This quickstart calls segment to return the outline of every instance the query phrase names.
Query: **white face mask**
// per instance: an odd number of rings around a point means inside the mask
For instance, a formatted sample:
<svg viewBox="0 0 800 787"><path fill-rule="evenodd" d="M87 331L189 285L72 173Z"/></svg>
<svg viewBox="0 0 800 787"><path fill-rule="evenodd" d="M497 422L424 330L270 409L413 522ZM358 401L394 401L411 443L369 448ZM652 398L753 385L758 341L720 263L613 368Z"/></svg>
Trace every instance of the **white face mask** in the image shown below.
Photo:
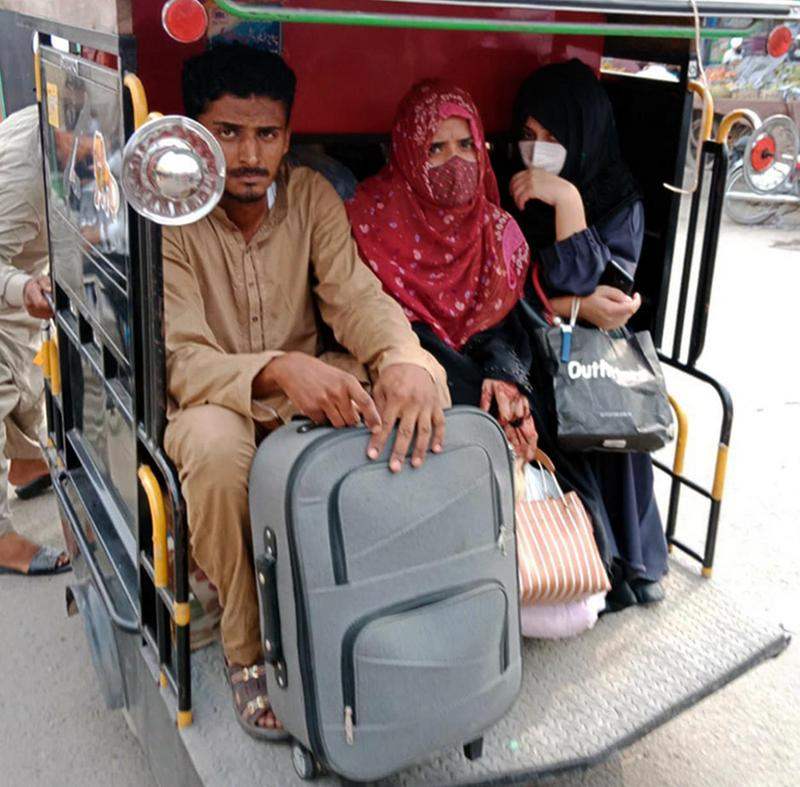
<svg viewBox="0 0 800 787"><path fill-rule="evenodd" d="M527 167L539 168L556 175L560 174L565 164L567 153L566 148L561 143L541 141L523 140L519 142L520 156Z"/></svg>

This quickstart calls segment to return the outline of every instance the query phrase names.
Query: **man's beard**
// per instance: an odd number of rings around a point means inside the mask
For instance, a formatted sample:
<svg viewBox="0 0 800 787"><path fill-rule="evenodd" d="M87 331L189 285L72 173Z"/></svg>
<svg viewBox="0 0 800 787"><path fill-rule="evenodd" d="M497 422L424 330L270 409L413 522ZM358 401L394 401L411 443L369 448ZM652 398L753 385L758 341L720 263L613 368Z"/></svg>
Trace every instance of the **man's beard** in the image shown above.
<svg viewBox="0 0 800 787"><path fill-rule="evenodd" d="M232 201L235 201L241 204L249 204L262 201L266 198L266 191L259 194L250 190L246 193L242 194L236 194L230 191L226 190L224 192L225 197Z"/></svg>
<svg viewBox="0 0 800 787"><path fill-rule="evenodd" d="M236 194L226 189L224 193L229 199L243 204L248 204L260 201L266 198L266 189L261 193L256 193L252 191L253 187L248 186L245 193L241 194ZM262 177L268 177L270 172L266 169L260 168L241 167L229 171L227 175L235 177L257 176Z"/></svg>

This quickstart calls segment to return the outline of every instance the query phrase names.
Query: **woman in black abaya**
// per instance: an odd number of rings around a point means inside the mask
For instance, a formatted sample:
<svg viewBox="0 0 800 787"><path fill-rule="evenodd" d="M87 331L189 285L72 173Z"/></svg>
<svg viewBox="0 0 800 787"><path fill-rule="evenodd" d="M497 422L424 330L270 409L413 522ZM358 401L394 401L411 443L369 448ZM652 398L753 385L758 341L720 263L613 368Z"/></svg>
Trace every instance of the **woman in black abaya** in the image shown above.
<svg viewBox="0 0 800 787"><path fill-rule="evenodd" d="M537 69L522 85L515 103L515 129L519 140L520 170L509 179L508 192L516 208L516 218L528 241L538 274L538 296L529 286L525 299L531 306L569 319L573 298L580 298L580 321L607 330L621 329L640 306L640 296L630 293L644 236L644 210L634 179L621 157L610 100L592 71L578 60ZM613 587L608 604L609 610L663 599L660 582L667 569L667 547L654 495L652 463L649 454L567 453L557 449L551 436L555 434L552 382L543 375L544 363L532 364L533 411L540 424L540 446L554 458L565 481L579 492L594 518L601 550L610 566Z"/></svg>

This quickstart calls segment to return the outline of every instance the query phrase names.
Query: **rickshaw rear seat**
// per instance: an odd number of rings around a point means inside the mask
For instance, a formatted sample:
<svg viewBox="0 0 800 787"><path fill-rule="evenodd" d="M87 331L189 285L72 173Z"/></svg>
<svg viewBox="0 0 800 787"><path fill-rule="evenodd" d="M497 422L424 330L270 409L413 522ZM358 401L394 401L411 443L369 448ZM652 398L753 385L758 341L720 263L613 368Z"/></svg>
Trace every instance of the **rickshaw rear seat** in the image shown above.
<svg viewBox="0 0 800 787"><path fill-rule="evenodd" d="M486 734L482 760L470 762L459 748L445 751L381 784L477 784L529 779L596 764L672 718L748 670L785 649L790 639L779 626L760 623L740 613L721 587L703 580L685 563L673 559L666 582L667 600L654 608L635 608L602 618L594 629L575 639L553 642L526 640L523 687L519 700L507 717ZM179 733L202 785L255 784L283 786L301 784L292 767L290 746L258 743L243 735L230 708L230 696L219 667L222 655L216 645L192 655L194 725ZM315 783L334 786L339 781L323 776Z"/></svg>

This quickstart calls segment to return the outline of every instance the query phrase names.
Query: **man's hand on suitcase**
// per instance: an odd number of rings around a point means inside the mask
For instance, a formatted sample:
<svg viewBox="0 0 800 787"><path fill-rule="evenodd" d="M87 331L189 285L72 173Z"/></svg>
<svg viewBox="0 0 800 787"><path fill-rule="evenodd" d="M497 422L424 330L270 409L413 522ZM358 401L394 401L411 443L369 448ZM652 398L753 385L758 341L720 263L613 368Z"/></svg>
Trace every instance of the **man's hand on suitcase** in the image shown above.
<svg viewBox="0 0 800 787"><path fill-rule="evenodd" d="M383 424L374 401L354 376L327 364L316 358L300 352L289 352L275 358L263 368L253 383L253 396L261 397L274 393L276 389L282 390L299 411L317 424L329 423L337 428L360 425L361 419L373 434L378 434Z"/></svg>
<svg viewBox="0 0 800 787"><path fill-rule="evenodd" d="M367 453L371 459L376 459L381 453L395 424L399 422L397 434L390 458L389 467L392 472L401 472L412 438L417 434L410 465L416 468L423 464L429 447L436 453L441 452L444 440L445 420L437 388L430 374L421 366L400 363L391 365L383 369L373 390L374 398L381 416L382 428L374 433L370 440Z"/></svg>
<svg viewBox="0 0 800 787"><path fill-rule="evenodd" d="M444 415L436 386L431 376L424 368L411 364L393 364L382 371L373 391L374 402L355 377L304 353L289 352L274 359L263 368L253 382L253 396L260 398L281 390L302 414L319 424L327 422L338 428L358 425L362 420L372 434L367 451L369 457L376 460L381 454L395 425L399 427L388 466L394 472L400 472L415 434L416 438L411 461L412 467L421 467L429 448L438 453L442 450L445 427Z"/></svg>

